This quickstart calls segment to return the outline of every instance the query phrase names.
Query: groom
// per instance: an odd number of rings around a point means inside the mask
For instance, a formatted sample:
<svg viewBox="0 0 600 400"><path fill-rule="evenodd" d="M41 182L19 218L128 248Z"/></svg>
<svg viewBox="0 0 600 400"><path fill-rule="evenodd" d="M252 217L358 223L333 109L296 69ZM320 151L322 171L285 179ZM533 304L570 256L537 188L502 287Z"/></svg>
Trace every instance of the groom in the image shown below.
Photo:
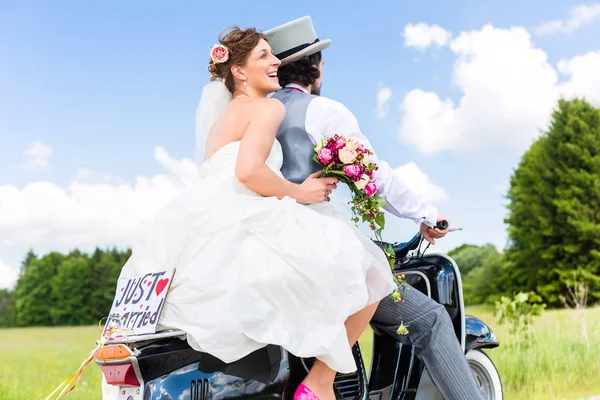
<svg viewBox="0 0 600 400"><path fill-rule="evenodd" d="M282 146L284 157L282 171L285 178L300 184L311 174L322 168L312 160L315 143L325 137L332 136L336 133L352 138L373 150L368 140L361 132L355 117L342 103L320 96L323 60L321 51L330 45L331 41L318 39L310 17L305 17L264 32L275 55L282 61L278 74L281 90L273 95L286 106L286 115L276 135ZM469 400L482 398L456 336L450 319L443 306L416 290L404 291L405 303L396 303L387 297L382 300L372 320L401 342L414 345L418 357L425 363L432 379L445 399ZM386 210L399 217L411 219L420 224L420 231L427 240L433 243L435 239L443 237L447 232L435 228L436 222L445 218L410 189L386 162L373 156L371 160L375 161L379 167L375 175L379 195L387 200ZM410 328L407 336L395 334L401 321Z"/></svg>

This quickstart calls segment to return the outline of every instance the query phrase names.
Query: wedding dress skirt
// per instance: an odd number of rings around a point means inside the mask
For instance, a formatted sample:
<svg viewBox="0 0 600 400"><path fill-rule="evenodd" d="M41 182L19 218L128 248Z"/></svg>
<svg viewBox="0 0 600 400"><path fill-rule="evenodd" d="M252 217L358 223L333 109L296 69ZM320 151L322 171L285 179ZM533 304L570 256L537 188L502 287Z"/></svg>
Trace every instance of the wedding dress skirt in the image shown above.
<svg viewBox="0 0 600 400"><path fill-rule="evenodd" d="M200 179L165 207L152 222L122 270L121 279L170 268L177 269L159 320L159 329L179 329L186 332L189 344L196 350L209 353L227 363L235 361L268 344L279 345L298 357L317 357L336 371L347 373L356 370L344 323L350 315L390 294L395 288L389 265L382 250L357 229L344 211L327 202L308 206L299 204L291 198L262 197L237 181L234 171L240 142L233 142L223 147L200 167ZM276 140L266 164L281 177L282 150Z"/></svg>

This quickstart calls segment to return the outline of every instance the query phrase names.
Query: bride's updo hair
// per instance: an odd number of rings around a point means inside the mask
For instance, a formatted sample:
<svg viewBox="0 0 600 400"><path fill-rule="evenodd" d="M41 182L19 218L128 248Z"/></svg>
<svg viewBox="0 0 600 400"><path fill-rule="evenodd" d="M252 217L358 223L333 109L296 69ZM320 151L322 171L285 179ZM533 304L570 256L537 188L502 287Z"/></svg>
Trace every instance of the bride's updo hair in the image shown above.
<svg viewBox="0 0 600 400"><path fill-rule="evenodd" d="M220 77L231 93L235 92L235 83L231 68L232 65L245 65L250 53L258 44L261 39L265 39L264 35L260 33L254 28L250 28L243 30L236 26L225 29L219 36L219 43L226 47L229 52L229 56L226 62L215 64L211 58L208 66L208 70L211 74L211 82Z"/></svg>

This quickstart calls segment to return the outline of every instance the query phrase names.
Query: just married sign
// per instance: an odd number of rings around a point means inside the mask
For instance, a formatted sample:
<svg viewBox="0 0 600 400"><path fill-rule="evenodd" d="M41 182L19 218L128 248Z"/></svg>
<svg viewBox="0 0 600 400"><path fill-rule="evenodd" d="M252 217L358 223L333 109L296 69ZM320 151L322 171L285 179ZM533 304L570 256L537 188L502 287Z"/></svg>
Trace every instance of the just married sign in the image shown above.
<svg viewBox="0 0 600 400"><path fill-rule="evenodd" d="M174 269L170 269L120 280L118 282L115 296L103 334L110 328L116 328L114 334L110 334L111 339L126 335L135 335L155 332L158 319L175 271Z"/></svg>

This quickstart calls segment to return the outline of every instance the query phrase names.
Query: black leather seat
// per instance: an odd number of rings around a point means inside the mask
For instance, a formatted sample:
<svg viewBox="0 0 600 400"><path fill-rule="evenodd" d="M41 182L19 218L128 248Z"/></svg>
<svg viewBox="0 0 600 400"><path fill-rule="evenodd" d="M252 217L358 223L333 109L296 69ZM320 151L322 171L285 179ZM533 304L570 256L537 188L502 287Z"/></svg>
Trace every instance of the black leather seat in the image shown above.
<svg viewBox="0 0 600 400"><path fill-rule="evenodd" d="M412 238L406 242L393 244L385 242L378 241L374 241L377 245L384 249L391 245L393 250L395 254L396 260L401 261L407 258L409 252L417 248L420 242L422 237L420 233L418 233Z"/></svg>

